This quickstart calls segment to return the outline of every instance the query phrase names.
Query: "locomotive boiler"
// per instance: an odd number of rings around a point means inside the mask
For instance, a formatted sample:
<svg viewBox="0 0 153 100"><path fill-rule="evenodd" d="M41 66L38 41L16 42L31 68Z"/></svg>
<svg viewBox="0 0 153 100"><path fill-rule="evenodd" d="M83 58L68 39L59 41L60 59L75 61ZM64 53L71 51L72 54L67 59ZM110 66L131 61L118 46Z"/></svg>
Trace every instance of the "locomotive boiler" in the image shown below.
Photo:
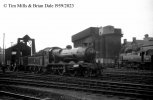
<svg viewBox="0 0 153 100"><path fill-rule="evenodd" d="M23 61L24 60L20 60L23 62L27 61L27 64L24 64L24 70L35 72L41 72L53 74L57 74L61 75L65 74L73 76L77 75L90 76L96 75L100 73L100 69L99 65L97 65L95 61L96 53L94 49L90 47L80 47L71 49L65 48L67 49L63 49L58 47L52 47L50 48L49 48L42 50L36 54L32 56L27 57L27 60Z"/></svg>
<svg viewBox="0 0 153 100"><path fill-rule="evenodd" d="M76 63L80 61L88 62L90 63L94 61L95 59L96 53L94 49L92 48L86 48L80 47L72 49L63 49L55 47L55 48L50 49L49 53L49 57L50 57L49 61L52 62L56 63L61 61L64 62L70 63L70 61L72 61Z"/></svg>

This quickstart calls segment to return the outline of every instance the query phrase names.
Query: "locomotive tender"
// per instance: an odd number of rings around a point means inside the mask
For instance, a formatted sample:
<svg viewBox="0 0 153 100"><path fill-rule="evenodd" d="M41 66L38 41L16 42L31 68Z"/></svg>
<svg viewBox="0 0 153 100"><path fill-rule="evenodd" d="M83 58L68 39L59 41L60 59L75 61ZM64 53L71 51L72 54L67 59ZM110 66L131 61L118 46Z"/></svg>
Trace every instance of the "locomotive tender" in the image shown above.
<svg viewBox="0 0 153 100"><path fill-rule="evenodd" d="M19 69L21 70L35 72L39 72L55 74L63 75L64 74L68 74L72 76L79 75L87 76L91 76L96 75L100 73L101 68L95 61L96 53L94 49L90 47L81 47L70 49L68 48L64 49L57 47L50 47L52 48L47 48L43 50L42 50L36 54L35 54L32 56L24 57L20 57L20 65Z"/></svg>

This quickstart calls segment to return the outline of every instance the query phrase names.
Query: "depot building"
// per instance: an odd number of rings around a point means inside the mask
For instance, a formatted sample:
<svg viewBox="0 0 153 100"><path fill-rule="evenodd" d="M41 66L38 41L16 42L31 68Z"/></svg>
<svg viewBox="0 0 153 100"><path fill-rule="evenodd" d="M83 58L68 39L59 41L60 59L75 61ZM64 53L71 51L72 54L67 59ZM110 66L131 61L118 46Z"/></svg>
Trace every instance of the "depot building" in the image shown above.
<svg viewBox="0 0 153 100"><path fill-rule="evenodd" d="M108 25L110 26L100 27L90 27L82 31L77 33L72 36L72 40L74 47L84 46L85 47L93 47L96 51L96 56L97 60L98 60L102 63L114 63L115 59L118 59L121 47L121 39L122 35L121 30L120 28L114 28L114 26Z"/></svg>

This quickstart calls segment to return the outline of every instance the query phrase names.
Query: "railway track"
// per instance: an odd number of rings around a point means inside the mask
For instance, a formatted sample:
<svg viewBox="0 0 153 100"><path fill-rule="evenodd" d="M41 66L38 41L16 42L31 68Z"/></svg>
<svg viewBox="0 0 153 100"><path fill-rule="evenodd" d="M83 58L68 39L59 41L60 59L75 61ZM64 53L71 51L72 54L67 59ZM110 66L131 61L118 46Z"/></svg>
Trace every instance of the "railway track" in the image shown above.
<svg viewBox="0 0 153 100"><path fill-rule="evenodd" d="M0 81L1 83L10 84L15 84L35 86L52 88L69 89L73 90L93 92L105 94L106 92L107 94L120 95L131 96L143 98L152 98L153 96L153 87L152 85L136 84L119 82L105 81L89 79L78 78L70 77L59 76L43 75L45 76L37 75L25 75L21 74L23 75L15 75L11 77L1 77Z"/></svg>
<svg viewBox="0 0 153 100"><path fill-rule="evenodd" d="M105 81L103 80L108 81L118 82L131 83L140 84L149 85L153 85L153 76L151 75L137 75L135 72L135 74L115 73L104 73L102 76L96 77L85 78L81 77L76 77L78 78L74 77L68 77L67 75L68 80L69 78L82 79L87 79L96 80L100 80ZM25 77L22 75L26 75L27 77L31 77L31 75L37 79L37 76L38 78L45 77L43 78L51 80L50 77L54 78L52 79L56 78L55 79L59 78L60 80L64 77L65 80L65 76L53 75L37 74L36 75L36 76L30 73L31 74L27 73L19 73L15 74L13 73L9 73L4 75L11 77L9 76L16 77L20 77L20 76L23 77L21 76ZM0 74L2 76L5 74ZM16 76L17 74L18 76ZM39 75L40 77L38 77Z"/></svg>
<svg viewBox="0 0 153 100"><path fill-rule="evenodd" d="M1 89L0 96L0 100L2 99L3 100L19 100L17 99L22 100L82 100L75 97L70 96L61 94L59 92L59 94L55 92L56 93L52 92L50 92L49 93L48 88L44 89L38 89L43 87L29 86L25 85L11 84L0 84L0 91ZM6 99L3 99L4 98Z"/></svg>
<svg viewBox="0 0 153 100"><path fill-rule="evenodd" d="M146 84L153 85L153 75L140 75L134 74L128 73L130 74L116 73L106 73L101 76L100 77L101 79L106 80L119 81L132 83L141 84Z"/></svg>
<svg viewBox="0 0 153 100"><path fill-rule="evenodd" d="M153 73L137 73L121 72L104 72L102 76L86 78L80 77L77 78L83 79L102 80L117 82L132 83L138 84L153 85ZM43 76L47 78L45 79L49 79L50 77L55 78L53 77L60 78L64 77L66 76L52 75L47 74L49 75L43 74L37 74L37 76ZM34 75L30 73L17 73L18 76L22 76L23 74L26 75ZM8 73L9 76L11 74L11 76L15 77L16 74L11 73ZM73 77L69 77L68 76L66 77L71 78ZM0 74L1 75L3 76L3 74ZM76 78L75 76L74 78Z"/></svg>
<svg viewBox="0 0 153 100"><path fill-rule="evenodd" d="M17 100L42 100L42 98L39 98L31 96L20 94L10 92L4 91L0 91L0 96L1 94L0 100L3 96L3 100L5 98L7 100L14 100L12 99ZM44 98L44 100L45 100L45 99Z"/></svg>
<svg viewBox="0 0 153 100"><path fill-rule="evenodd" d="M135 70L119 69L106 69L105 71L104 69L102 76L100 76L101 79L106 80L119 81L132 83L141 84L146 84L153 85L153 72L151 71L139 70Z"/></svg>

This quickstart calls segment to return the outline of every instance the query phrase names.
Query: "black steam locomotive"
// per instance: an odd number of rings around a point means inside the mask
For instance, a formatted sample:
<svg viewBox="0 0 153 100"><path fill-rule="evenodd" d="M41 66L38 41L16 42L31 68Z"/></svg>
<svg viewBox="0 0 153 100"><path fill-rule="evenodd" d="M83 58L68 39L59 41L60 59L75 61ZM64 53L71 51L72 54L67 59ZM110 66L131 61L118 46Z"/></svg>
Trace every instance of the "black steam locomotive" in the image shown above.
<svg viewBox="0 0 153 100"><path fill-rule="evenodd" d="M94 49L90 47L84 47L72 48L74 49L68 48L64 49L57 47L50 47L52 48L47 48L37 53L32 56L24 57L20 57L20 65L18 69L21 70L33 72L37 73L41 72L46 73L63 75L66 74L73 76L77 75L90 76L94 76L100 74L101 68L95 61L96 53Z"/></svg>
<svg viewBox="0 0 153 100"><path fill-rule="evenodd" d="M133 51L129 53L124 53L120 54L119 65L123 67L130 68L140 69L144 69L153 70L153 46L151 45L147 46L142 46L140 50L136 52L134 51Z"/></svg>

